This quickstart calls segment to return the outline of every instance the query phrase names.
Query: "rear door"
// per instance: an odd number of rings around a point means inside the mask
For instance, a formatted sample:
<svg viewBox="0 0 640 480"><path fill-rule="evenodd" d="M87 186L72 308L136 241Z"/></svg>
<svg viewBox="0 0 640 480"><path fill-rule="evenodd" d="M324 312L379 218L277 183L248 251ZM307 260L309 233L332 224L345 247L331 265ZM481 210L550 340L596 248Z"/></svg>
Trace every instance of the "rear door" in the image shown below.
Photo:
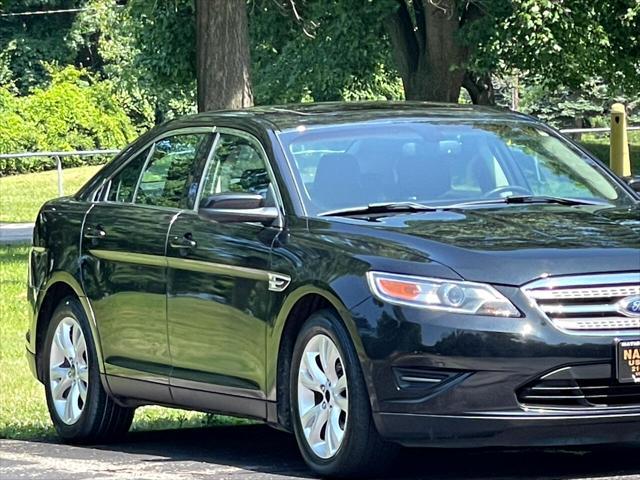
<svg viewBox="0 0 640 480"><path fill-rule="evenodd" d="M174 366L171 382L173 397L177 402L201 408L206 407L206 395L196 395L195 390L231 394L237 400L223 404L225 410L264 416L264 403L247 401L241 398L264 399L265 381L265 340L270 298L269 282L271 245L280 228L254 223L219 223L199 215L195 210L181 214L173 223L169 233L168 259L169 263L168 302L169 340ZM265 152L256 138L235 130L219 129L220 133L204 172L200 197L229 192L258 193L264 197L266 206L276 206L277 191Z"/></svg>
<svg viewBox="0 0 640 480"><path fill-rule="evenodd" d="M211 131L196 130L178 131L165 134L135 156L105 184L100 198L86 216L83 232L81 265L84 288L93 308L100 335L107 374L114 376L111 381L116 385L119 377L152 382L156 387L149 387L148 393L153 397L168 395L168 381L171 365L167 336L166 301L167 276L166 241L169 225L186 208L192 208L198 181L194 177L195 165L200 157L207 154L212 138Z"/></svg>

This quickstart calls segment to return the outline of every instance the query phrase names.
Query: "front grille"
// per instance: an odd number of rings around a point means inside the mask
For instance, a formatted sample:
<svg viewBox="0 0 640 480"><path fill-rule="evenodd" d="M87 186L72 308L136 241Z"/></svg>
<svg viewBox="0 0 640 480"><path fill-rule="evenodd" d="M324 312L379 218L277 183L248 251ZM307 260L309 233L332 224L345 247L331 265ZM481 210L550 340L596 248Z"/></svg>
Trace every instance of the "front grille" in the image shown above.
<svg viewBox="0 0 640 480"><path fill-rule="evenodd" d="M562 407L566 408L605 407L617 407L640 406L640 384L618 384L607 378L593 379L543 380L537 381L520 389L517 394L519 402L527 406L540 407Z"/></svg>
<svg viewBox="0 0 640 480"><path fill-rule="evenodd" d="M640 295L640 272L629 273L555 277L538 280L526 285L522 289L525 294L547 317L557 328L570 332L583 333L588 331L607 333L619 332L624 333L637 331L640 335L640 316L625 309L625 301Z"/></svg>

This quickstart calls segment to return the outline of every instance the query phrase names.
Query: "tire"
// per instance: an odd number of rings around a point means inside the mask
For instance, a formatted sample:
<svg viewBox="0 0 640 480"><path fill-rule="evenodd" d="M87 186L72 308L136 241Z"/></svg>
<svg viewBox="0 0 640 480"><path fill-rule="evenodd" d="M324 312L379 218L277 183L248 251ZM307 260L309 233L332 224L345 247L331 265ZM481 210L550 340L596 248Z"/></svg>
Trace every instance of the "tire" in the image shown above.
<svg viewBox="0 0 640 480"><path fill-rule="evenodd" d="M369 477L382 474L397 452L397 446L383 441L376 429L373 421L369 397L358 358L347 331L335 314L329 310L322 310L313 314L302 327L294 347L289 388L292 422L298 446L306 463L318 474L329 477ZM321 352L325 352L323 357L330 360L322 361ZM325 422L324 430L320 425ZM331 386L331 378L335 379Z"/></svg>
<svg viewBox="0 0 640 480"><path fill-rule="evenodd" d="M46 335L42 355L43 377L48 409L55 428L59 436L66 442L79 444L100 443L107 443L125 434L131 426L135 409L119 406L106 392L101 382L96 349L87 318L79 301L72 297L67 297L59 305L53 313Z"/></svg>

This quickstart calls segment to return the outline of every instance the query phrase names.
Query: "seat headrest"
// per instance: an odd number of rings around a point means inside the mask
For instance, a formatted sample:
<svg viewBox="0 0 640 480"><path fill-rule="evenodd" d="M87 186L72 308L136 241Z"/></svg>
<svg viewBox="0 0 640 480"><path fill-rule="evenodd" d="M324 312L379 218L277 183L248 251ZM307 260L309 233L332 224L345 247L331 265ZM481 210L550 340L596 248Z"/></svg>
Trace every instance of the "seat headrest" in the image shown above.
<svg viewBox="0 0 640 480"><path fill-rule="evenodd" d="M437 198L450 190L451 177L449 164L446 157L440 155L438 144L433 145L427 144L415 155L407 156L400 159L397 166L398 186L404 198L412 197L418 200L428 200Z"/></svg>
<svg viewBox="0 0 640 480"><path fill-rule="evenodd" d="M362 201L362 190L360 168L357 160L353 155L345 153L330 153L322 156L318 162L311 194L312 200L319 208L330 209L360 205Z"/></svg>

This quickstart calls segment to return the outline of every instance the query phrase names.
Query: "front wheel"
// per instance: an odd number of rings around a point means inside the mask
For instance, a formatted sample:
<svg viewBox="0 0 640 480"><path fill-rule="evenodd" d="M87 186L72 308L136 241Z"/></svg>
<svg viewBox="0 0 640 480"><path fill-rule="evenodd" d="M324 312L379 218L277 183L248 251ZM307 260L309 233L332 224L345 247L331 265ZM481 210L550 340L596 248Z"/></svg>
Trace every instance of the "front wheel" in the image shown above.
<svg viewBox="0 0 640 480"><path fill-rule="evenodd" d="M49 324L43 351L44 373L43 377L49 413L57 432L62 439L74 443L99 443L109 441L127 432L132 422L134 409L120 406L107 394L101 383L96 350L89 325L81 305L77 299L69 297L63 300L54 313Z"/></svg>
<svg viewBox="0 0 640 480"><path fill-rule="evenodd" d="M305 460L310 467L321 475L341 477L368 476L373 473L379 474L389 462L396 449L394 445L389 445L381 439L373 423L368 393L357 356L346 329L333 312L325 310L313 314L304 325L297 339L293 353L290 388L291 406L294 430L298 445Z"/></svg>

